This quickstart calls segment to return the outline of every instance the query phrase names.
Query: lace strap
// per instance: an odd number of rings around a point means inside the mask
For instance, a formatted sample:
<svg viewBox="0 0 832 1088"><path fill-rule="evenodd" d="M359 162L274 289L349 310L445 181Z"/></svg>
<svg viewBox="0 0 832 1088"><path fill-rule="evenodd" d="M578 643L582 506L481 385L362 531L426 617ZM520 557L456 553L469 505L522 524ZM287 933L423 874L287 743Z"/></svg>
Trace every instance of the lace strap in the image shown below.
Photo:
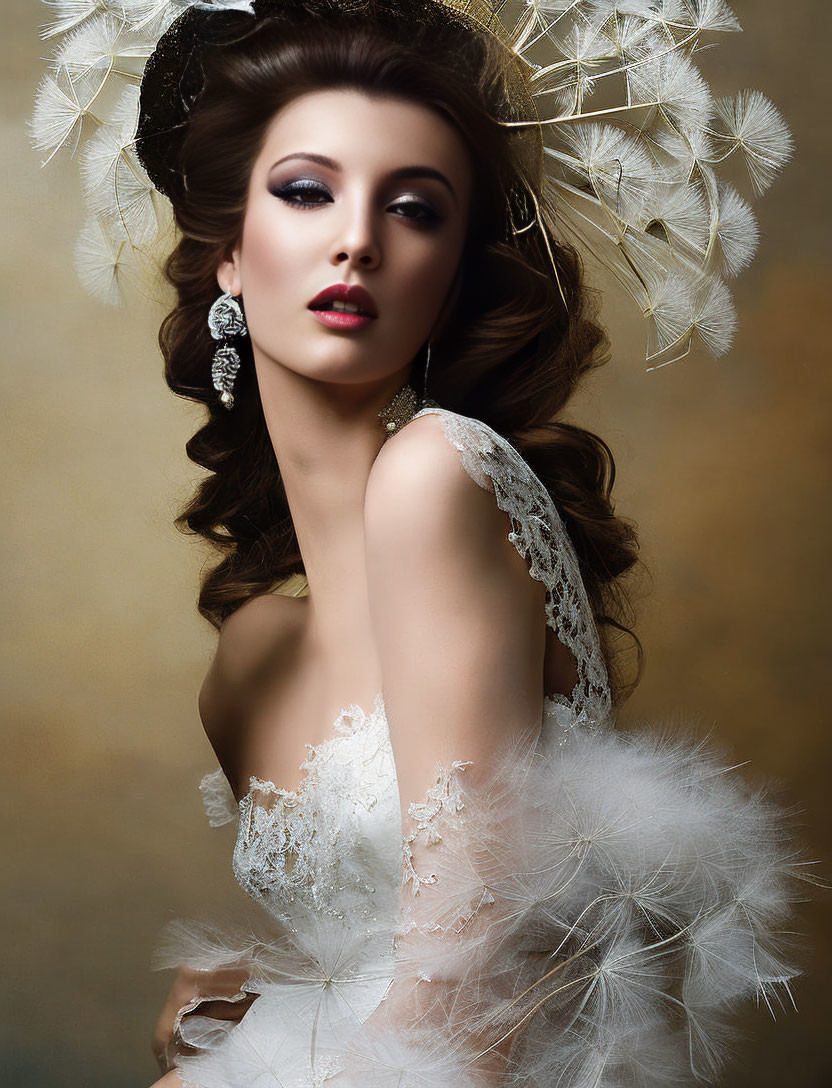
<svg viewBox="0 0 832 1088"><path fill-rule="evenodd" d="M239 807L229 784L221 768L217 768L203 777L198 785L209 824L213 827L221 826L237 819L239 814Z"/></svg>
<svg viewBox="0 0 832 1088"><path fill-rule="evenodd" d="M479 486L493 493L500 509L509 514L512 526L508 538L522 557L528 561L530 576L546 584L546 623L575 657L578 679L568 703L577 717L584 713L590 718L605 717L611 706L609 681L595 621L580 572L577 555L550 494L516 448L505 438L482 421L430 404L415 415L436 414L441 418L445 435L460 454L463 467Z"/></svg>

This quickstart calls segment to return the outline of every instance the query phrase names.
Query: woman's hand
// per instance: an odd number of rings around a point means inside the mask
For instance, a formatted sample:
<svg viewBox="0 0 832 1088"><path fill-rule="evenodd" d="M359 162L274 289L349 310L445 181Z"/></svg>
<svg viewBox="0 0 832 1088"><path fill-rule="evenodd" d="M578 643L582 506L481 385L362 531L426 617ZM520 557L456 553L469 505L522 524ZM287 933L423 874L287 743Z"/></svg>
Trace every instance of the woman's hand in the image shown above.
<svg viewBox="0 0 832 1088"><path fill-rule="evenodd" d="M166 1074L172 1067L172 1058L177 1053L186 1053L191 1051L181 1040L177 1041L179 1021L193 1012L219 1020L240 1020L256 998L257 994L247 994L241 997L243 984L248 980L249 972L245 967L230 967L207 971L195 970L184 965L179 968L153 1033L152 1048L161 1071Z"/></svg>

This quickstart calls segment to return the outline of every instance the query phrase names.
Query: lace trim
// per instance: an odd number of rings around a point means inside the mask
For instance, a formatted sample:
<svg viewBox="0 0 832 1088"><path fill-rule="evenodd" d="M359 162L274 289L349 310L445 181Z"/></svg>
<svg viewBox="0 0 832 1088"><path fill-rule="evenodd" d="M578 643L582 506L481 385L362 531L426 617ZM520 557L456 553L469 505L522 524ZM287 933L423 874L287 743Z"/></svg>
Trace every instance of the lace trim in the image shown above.
<svg viewBox="0 0 832 1088"><path fill-rule="evenodd" d="M324 760L329 758L332 750L343 738L365 732L384 715L383 692L379 691L374 698L371 709L365 712L357 703L349 704L340 710L334 722L334 734L315 745L306 743L307 756L298 769L305 772L296 791L278 786L272 780L249 776L249 790L246 797L255 792L260 792L280 799L290 807L296 807L308 792L310 787L310 780L314 778L314 773Z"/></svg>
<svg viewBox="0 0 832 1088"><path fill-rule="evenodd" d="M605 718L611 707L609 680L591 607L588 600L574 548L550 494L516 448L507 440L482 421L429 404L411 418L427 414L439 414L447 438L460 453L463 467L479 486L494 493L498 507L509 515L513 527L507 536L518 552L529 564L529 574L546 586L546 623L574 656L578 675L577 682L567 702L576 717Z"/></svg>
<svg viewBox="0 0 832 1088"><path fill-rule="evenodd" d="M230 786L221 767L203 776L199 784L199 789L206 814L210 826L215 827L221 826L236 819L239 813L238 805Z"/></svg>
<svg viewBox="0 0 832 1088"><path fill-rule="evenodd" d="M240 819L234 853L235 876L243 889L258 900L277 892L284 905L299 895L314 908L323 910L328 884L322 878L324 872L346 879L342 856L350 830L344 823L344 800L348 801L350 809L370 811L378 804L381 790L391 787L395 792L395 773L390 752L382 692L378 692L369 713L354 703L342 709L335 721L335 733L317 745L307 745L308 754L300 769L305 772L297 790L287 790L271 781L251 776L249 790L239 803ZM322 780L331 762L337 758L341 746L357 737L357 747L349 756L349 773L337 773ZM359 879L355 872L349 879Z"/></svg>
<svg viewBox="0 0 832 1088"><path fill-rule="evenodd" d="M287 807L298 807L313 761L328 751L331 746L345 736L349 736L367 729L371 721L383 713L383 693L379 691L369 712L365 712L358 704L350 704L341 709L334 723L335 735L326 738L317 745L306 744L307 756L298 769L306 772L298 790L290 790L278 786L271 780L250 776L247 797L255 792L281 799ZM222 769L218 768L203 776L198 786L209 825L213 827L221 826L238 818L241 802L237 801Z"/></svg>
<svg viewBox="0 0 832 1088"><path fill-rule="evenodd" d="M427 791L424 802L411 802L408 808L408 814L415 824L415 829L411 834L403 836L404 864L403 884L411 883L413 896L417 895L422 884L434 884L437 880L436 873L421 877L414 868L412 845L420 836L424 837L427 846L434 845L442 841L442 836L436 831L433 822L441 811L457 814L463 810L464 806L460 798L457 774L466 767L472 765L472 761L454 761L448 769L439 763L436 781Z"/></svg>
<svg viewBox="0 0 832 1088"><path fill-rule="evenodd" d="M454 934L458 936L478 918L482 909L496 902L493 891L485 884L468 888L467 904L456 903L450 913L444 912L442 922L436 915L437 903L431 901L426 912L419 909L417 901L422 886L441 883L435 871L423 875L418 872L414 863L413 844L418 842L421 847L430 848L443 843L444 837L437 827L437 822L456 838L461 826L459 815L465 810L461 773L474 762L456 760L448 767L437 763L437 781L427 790L424 802L411 802L408 808L408 816L415 826L412 832L402 838L403 855L402 888L411 885L410 901L404 904L395 933L396 946L401 947L401 941L414 931L424 934ZM432 980L429 974L420 971L419 977L427 981Z"/></svg>

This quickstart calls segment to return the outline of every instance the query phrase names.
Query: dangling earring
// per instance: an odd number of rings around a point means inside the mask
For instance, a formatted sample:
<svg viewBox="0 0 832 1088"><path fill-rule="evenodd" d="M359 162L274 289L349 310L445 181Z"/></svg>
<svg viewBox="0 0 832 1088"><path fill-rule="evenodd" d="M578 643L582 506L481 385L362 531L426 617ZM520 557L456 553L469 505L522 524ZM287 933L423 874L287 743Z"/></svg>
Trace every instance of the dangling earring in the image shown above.
<svg viewBox="0 0 832 1088"><path fill-rule="evenodd" d="M236 298L227 290L211 306L208 317L208 326L213 339L220 342L214 354L212 368L212 378L213 386L220 395L220 400L226 409L231 410L234 405L233 386L240 364L240 358L236 349L227 341L232 337L249 335L243 313Z"/></svg>
<svg viewBox="0 0 832 1088"><path fill-rule="evenodd" d="M423 393L421 401L412 386L406 383L396 393L391 400L378 414L386 433L386 439L403 428L419 410L427 405L438 406L435 401L426 397L427 372L430 359L430 341L428 341L426 362L423 381Z"/></svg>
<svg viewBox="0 0 832 1088"><path fill-rule="evenodd" d="M431 353L431 349L430 340L428 340L427 347L425 367L423 381L423 385L422 404L424 405L427 399L427 376Z"/></svg>

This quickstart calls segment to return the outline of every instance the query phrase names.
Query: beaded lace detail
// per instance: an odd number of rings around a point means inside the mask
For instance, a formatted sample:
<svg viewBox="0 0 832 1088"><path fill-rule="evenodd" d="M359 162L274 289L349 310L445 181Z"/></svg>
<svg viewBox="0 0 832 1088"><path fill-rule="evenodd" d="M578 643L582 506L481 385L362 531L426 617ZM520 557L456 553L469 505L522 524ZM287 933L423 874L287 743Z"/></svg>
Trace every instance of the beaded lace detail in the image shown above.
<svg viewBox="0 0 832 1088"><path fill-rule="evenodd" d="M441 811L459 813L463 807L459 797L458 772L471 765L471 761L453 761L449 769L441 768L433 786L428 789L425 800L421 802L412 802L409 807L408 814L415 824L415 830L403 837L404 863L403 884L411 883L413 894L417 895L422 884L434 884L437 880L436 874L419 875L414 867L412 845L417 838L422 835L427 845L435 845L441 841L441 837L435 827L434 821Z"/></svg>
<svg viewBox="0 0 832 1088"><path fill-rule="evenodd" d="M239 821L233 860L235 875L242 888L290 928L294 928L298 912L318 911L341 918L374 915L400 875L400 859L390 827L401 827L395 770L381 691L368 713L354 703L340 711L334 725L335 734L317 745L307 745L308 756L299 769L305 773L297 790L288 790L252 775L247 794L239 801Z"/></svg>

